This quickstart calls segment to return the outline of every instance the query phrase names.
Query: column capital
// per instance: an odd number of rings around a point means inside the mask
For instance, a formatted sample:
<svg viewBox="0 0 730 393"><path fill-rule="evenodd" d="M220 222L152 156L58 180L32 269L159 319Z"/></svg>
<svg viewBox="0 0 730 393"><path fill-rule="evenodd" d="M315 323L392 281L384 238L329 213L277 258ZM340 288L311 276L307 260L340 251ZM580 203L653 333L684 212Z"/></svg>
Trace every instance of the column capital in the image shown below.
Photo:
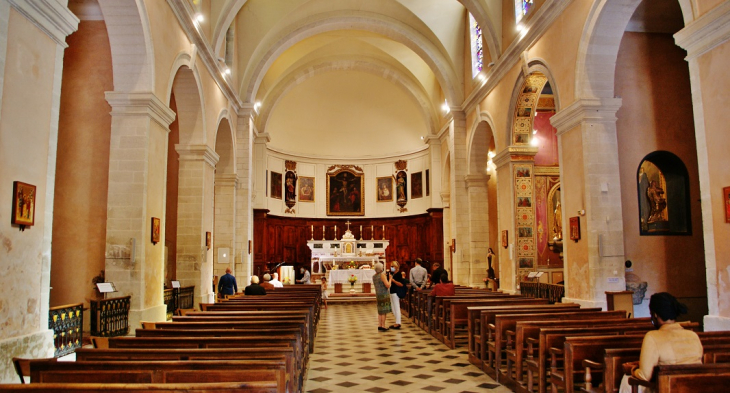
<svg viewBox="0 0 730 393"><path fill-rule="evenodd" d="M266 144L270 142L271 140L270 134L266 132L261 132L263 133L255 133L253 142L256 144Z"/></svg>
<svg viewBox="0 0 730 393"><path fill-rule="evenodd" d="M573 103L555 114L550 120L551 124L557 129L557 135L559 136L580 124L587 122L615 122L617 120L616 113L621 106L622 102L621 98L594 98L582 98L578 99Z"/></svg>
<svg viewBox="0 0 730 393"><path fill-rule="evenodd" d="M215 179L215 186L227 186L237 188L239 180L238 174L232 173L234 174L229 173L225 174L216 174Z"/></svg>
<svg viewBox="0 0 730 393"><path fill-rule="evenodd" d="M499 168L511 162L529 161L530 162L534 161L534 156L537 154L538 148L531 146L513 146L508 147L495 155L492 160L496 167Z"/></svg>
<svg viewBox="0 0 730 393"><path fill-rule="evenodd" d="M442 201L443 207L445 208L449 208L450 206L450 193L448 192L441 192L440 194Z"/></svg>
<svg viewBox="0 0 730 393"><path fill-rule="evenodd" d="M78 29L79 19L68 8L57 1L53 0L9 0L9 3L32 23L62 47L67 49L66 37L74 32Z"/></svg>
<svg viewBox="0 0 730 393"><path fill-rule="evenodd" d="M466 188L487 188L487 183L490 179L490 175L477 174L475 175L467 175L464 177Z"/></svg>
<svg viewBox="0 0 730 393"><path fill-rule="evenodd" d="M109 91L105 93L105 98L112 108L111 116L147 116L169 131L169 126L175 119L176 113L165 104L152 92L123 92Z"/></svg>
<svg viewBox="0 0 730 393"><path fill-rule="evenodd" d="M219 160L219 156L213 149L206 145L184 145L176 144L175 148L179 155L179 161L204 161L209 165L214 168Z"/></svg>
<svg viewBox="0 0 730 393"><path fill-rule="evenodd" d="M682 48L686 50L688 54L685 60L692 60L706 53L730 39L730 2L723 2L699 18L690 23L674 35L675 43Z"/></svg>

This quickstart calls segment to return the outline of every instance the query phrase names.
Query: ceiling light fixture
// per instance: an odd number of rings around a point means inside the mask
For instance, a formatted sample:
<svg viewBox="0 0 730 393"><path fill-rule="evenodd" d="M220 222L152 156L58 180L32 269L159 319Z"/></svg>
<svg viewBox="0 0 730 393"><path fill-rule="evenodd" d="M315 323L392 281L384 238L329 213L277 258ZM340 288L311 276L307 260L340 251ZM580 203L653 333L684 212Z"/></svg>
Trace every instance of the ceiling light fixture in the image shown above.
<svg viewBox="0 0 730 393"><path fill-rule="evenodd" d="M204 17L202 13L196 13L195 16L195 20L198 22L203 22L205 18Z"/></svg>
<svg viewBox="0 0 730 393"><path fill-rule="evenodd" d="M450 108L447 101L445 99L443 106L442 104L442 108L445 113L449 113L450 112Z"/></svg>

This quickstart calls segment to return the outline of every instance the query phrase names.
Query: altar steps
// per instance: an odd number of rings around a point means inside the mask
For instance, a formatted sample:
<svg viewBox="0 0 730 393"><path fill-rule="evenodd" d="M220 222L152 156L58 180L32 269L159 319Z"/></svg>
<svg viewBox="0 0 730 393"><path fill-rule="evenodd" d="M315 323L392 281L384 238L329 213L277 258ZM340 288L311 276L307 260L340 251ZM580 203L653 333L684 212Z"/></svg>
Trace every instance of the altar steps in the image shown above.
<svg viewBox="0 0 730 393"><path fill-rule="evenodd" d="M329 293L328 304L339 303L337 304L350 303L363 303L372 302L374 303L376 299L374 294L360 293L350 294L352 293Z"/></svg>

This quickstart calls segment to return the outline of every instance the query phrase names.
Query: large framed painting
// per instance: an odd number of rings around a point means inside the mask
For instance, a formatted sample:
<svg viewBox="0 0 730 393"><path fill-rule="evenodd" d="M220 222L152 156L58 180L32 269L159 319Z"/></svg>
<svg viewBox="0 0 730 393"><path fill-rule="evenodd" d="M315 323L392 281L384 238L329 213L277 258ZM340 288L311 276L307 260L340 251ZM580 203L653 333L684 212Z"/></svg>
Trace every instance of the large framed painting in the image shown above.
<svg viewBox="0 0 730 393"><path fill-rule="evenodd" d="M423 183L422 172L411 173L411 198L414 199L423 197Z"/></svg>
<svg viewBox="0 0 730 393"><path fill-rule="evenodd" d="M11 220L11 224L19 225L23 230L27 226L33 226L35 217L34 213L36 201L36 186L18 181L13 182L13 203Z"/></svg>
<svg viewBox="0 0 730 393"><path fill-rule="evenodd" d="M282 175L283 174L271 171L271 182L270 197L277 199L282 199Z"/></svg>
<svg viewBox="0 0 730 393"><path fill-rule="evenodd" d="M300 176L298 180L299 180L299 190L298 197L300 202L315 202L315 177L308 177Z"/></svg>
<svg viewBox="0 0 730 393"><path fill-rule="evenodd" d="M377 191L378 189L377 198L377 202L382 202L393 201L393 179L390 175L386 177L377 177Z"/></svg>
<svg viewBox="0 0 730 393"><path fill-rule="evenodd" d="M640 235L691 235L691 222L689 184L689 176L684 164L673 152L659 151L648 154L638 167L637 181L639 220Z"/></svg>
<svg viewBox="0 0 730 393"><path fill-rule="evenodd" d="M327 175L327 215L334 216L355 216L364 215L364 175L347 169L341 169Z"/></svg>

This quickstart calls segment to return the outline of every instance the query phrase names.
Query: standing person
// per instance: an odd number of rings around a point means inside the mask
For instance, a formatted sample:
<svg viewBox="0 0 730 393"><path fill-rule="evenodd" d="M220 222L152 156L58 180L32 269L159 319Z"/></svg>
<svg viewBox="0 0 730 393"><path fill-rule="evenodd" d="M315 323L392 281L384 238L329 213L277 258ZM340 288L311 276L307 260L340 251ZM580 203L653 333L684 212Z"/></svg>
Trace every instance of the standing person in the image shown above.
<svg viewBox="0 0 730 393"><path fill-rule="evenodd" d="M390 296L391 306L395 319L395 324L389 327L392 329L400 329L401 322L400 299L406 297L407 285L406 287L407 281L405 277L405 272L400 270L400 265L398 261L392 261L390 269L387 273L388 279L392 281L392 285L390 287Z"/></svg>
<svg viewBox="0 0 730 393"><path fill-rule="evenodd" d="M278 273L274 272L276 273L273 273L273 276L270 282L275 287L283 287L283 285L278 279Z"/></svg>
<svg viewBox="0 0 730 393"><path fill-rule="evenodd" d="M421 267L422 261L420 258L416 258L414 268L410 270L409 279L411 286L412 290L421 290L425 288L427 283L427 278L428 274L425 268Z"/></svg>
<svg viewBox="0 0 730 393"><path fill-rule="evenodd" d="M322 292L322 296L323 308L327 310L327 303L328 295L327 291L328 287L327 279L326 277L322 277L321 282Z"/></svg>
<svg viewBox="0 0 730 393"><path fill-rule="evenodd" d="M303 275L301 279L296 281L302 284L311 284L310 278L311 276L309 272L305 267L301 267L300 269L300 273Z"/></svg>
<svg viewBox="0 0 730 393"><path fill-rule="evenodd" d="M373 284L375 288L378 317L378 331L386 331L389 329L385 325L387 314L391 312L391 306L389 290L392 282L392 276L389 280L384 272L384 267L382 263L379 262L374 265L375 273L373 276Z"/></svg>
<svg viewBox="0 0 730 393"><path fill-rule="evenodd" d="M220 278L218 285L218 291L219 295L233 295L238 291L235 277L231 274L232 272L231 268L227 267L225 271L225 275Z"/></svg>
<svg viewBox="0 0 730 393"><path fill-rule="evenodd" d="M245 288L244 293L246 296L255 295L266 295L266 291L259 283L259 276L253 275L250 280L250 284Z"/></svg>
<svg viewBox="0 0 730 393"><path fill-rule="evenodd" d="M687 313L687 307L679 302L675 297L668 293L662 292L651 295L649 307L652 324L658 329L646 333L642 344L639 363L634 362L625 364L625 371L636 378L648 381L652 378L653 368L658 365L687 364L698 364L702 362L703 349L700 339L695 332L683 328L675 321L679 315ZM624 375L619 393L631 393L631 388L628 382L628 375ZM645 391L641 385L639 392Z"/></svg>
<svg viewBox="0 0 730 393"><path fill-rule="evenodd" d="M493 270L492 263L492 259L495 255L491 247L489 247L488 250L487 259L488 257L488 263L487 278L492 280L496 278L494 268Z"/></svg>
<svg viewBox="0 0 730 393"><path fill-rule="evenodd" d="M440 283L440 278L442 274L448 274L446 270L437 262L433 264L434 268L430 277L430 282L429 287Z"/></svg>

